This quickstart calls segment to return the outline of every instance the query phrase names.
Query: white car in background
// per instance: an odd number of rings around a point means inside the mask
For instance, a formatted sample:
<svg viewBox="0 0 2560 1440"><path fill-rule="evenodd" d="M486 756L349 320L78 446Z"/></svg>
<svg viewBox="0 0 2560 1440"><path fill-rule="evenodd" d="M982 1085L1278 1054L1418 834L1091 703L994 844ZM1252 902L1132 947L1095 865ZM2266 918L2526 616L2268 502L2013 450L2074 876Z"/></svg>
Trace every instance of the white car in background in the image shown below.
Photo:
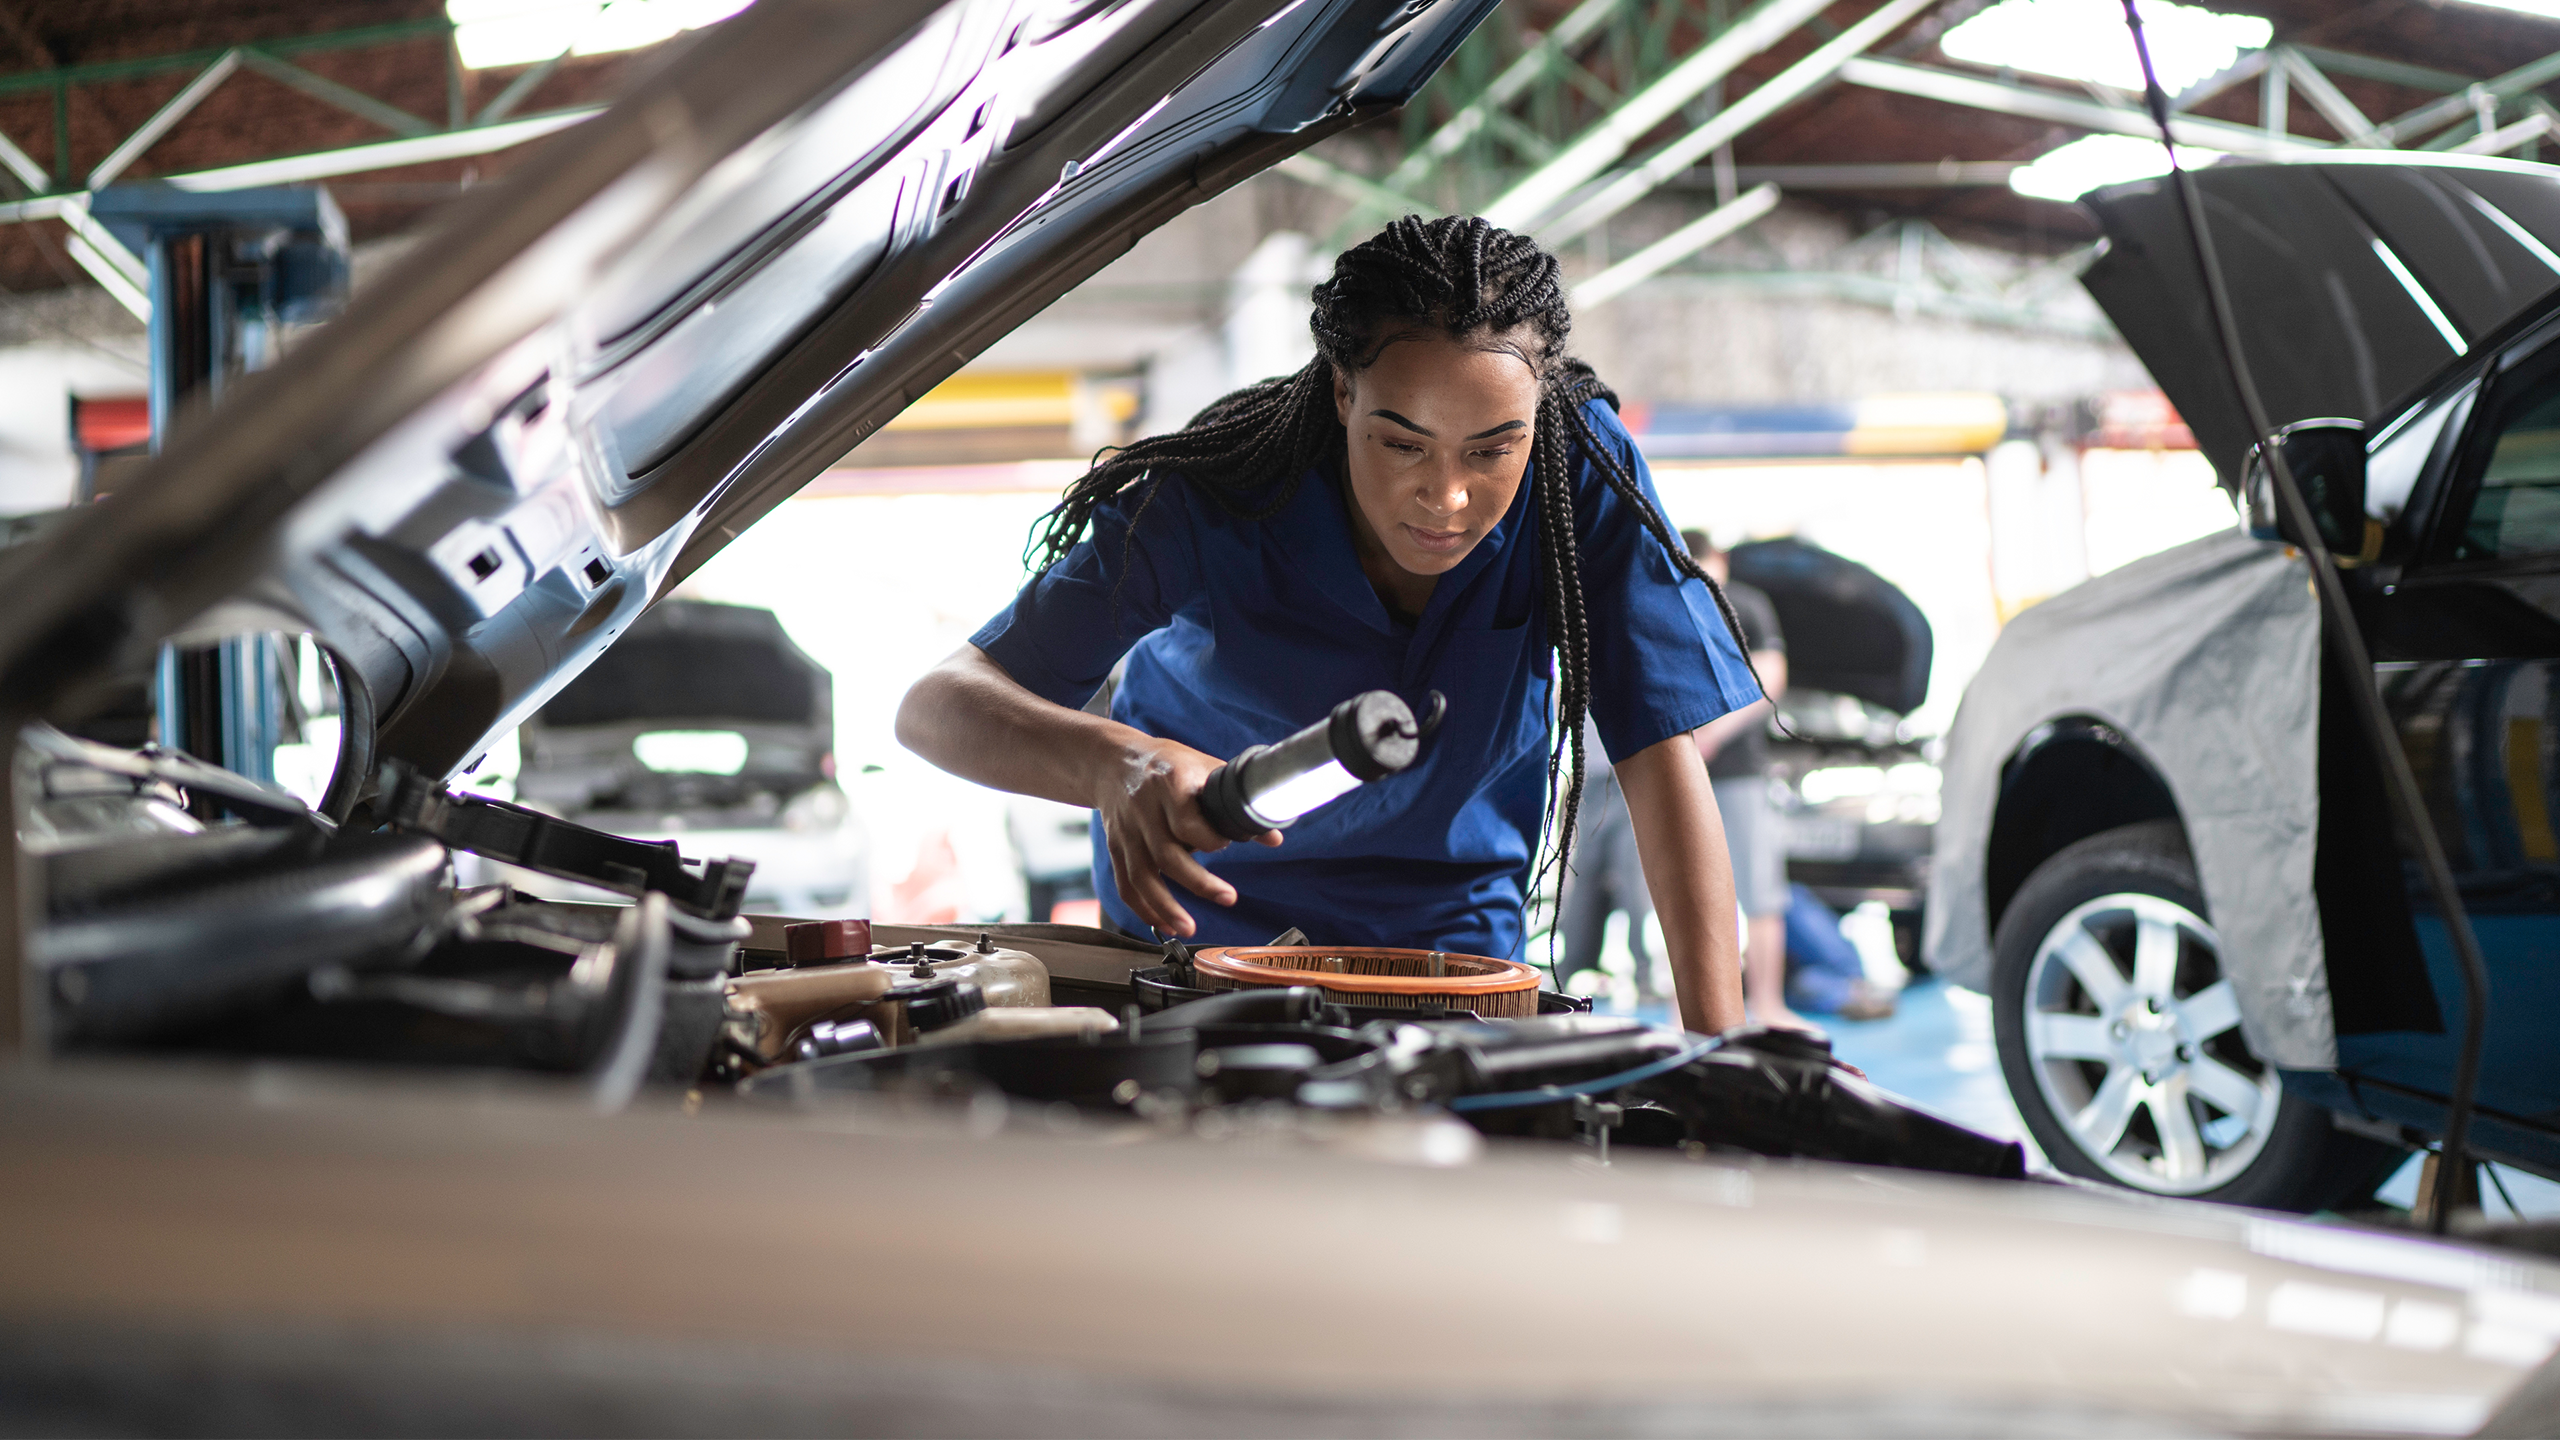
<svg viewBox="0 0 2560 1440"><path fill-rule="evenodd" d="M650 609L617 644L566 686L520 728L514 790L519 803L629 838L676 843L685 853L751 860L756 866L743 904L751 911L823 918L869 916L871 904L869 838L836 778L831 674L795 645L771 610L673 598ZM548 899L604 901L623 899L610 891L468 856L483 875Z"/></svg>

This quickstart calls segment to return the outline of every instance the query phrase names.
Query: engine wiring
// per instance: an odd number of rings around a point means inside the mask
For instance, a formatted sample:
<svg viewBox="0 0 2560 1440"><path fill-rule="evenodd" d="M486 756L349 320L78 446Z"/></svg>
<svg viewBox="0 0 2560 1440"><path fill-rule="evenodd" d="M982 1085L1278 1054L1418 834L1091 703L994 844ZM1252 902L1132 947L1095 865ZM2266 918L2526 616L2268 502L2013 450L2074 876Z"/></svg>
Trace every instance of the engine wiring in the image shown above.
<svg viewBox="0 0 2560 1440"><path fill-rule="evenodd" d="M2296 545L2306 555L2324 616L2328 653L2341 675L2364 734L2380 759L2394 808L2416 839L2421 867L2458 959L2464 986L2463 1036L2439 1152L2428 1223L2435 1234L2446 1233L2465 1171L2484 1038L2488 985L2486 969L2439 836L2373 677L2372 661L2330 552L2286 458L2243 354L2236 312L2211 239L2195 181L2180 159L2166 94L2157 77L2136 0L2121 0L2144 79L2146 104L2168 158L2170 183L2198 270L2205 286L2225 367L2270 474L2275 499Z"/></svg>

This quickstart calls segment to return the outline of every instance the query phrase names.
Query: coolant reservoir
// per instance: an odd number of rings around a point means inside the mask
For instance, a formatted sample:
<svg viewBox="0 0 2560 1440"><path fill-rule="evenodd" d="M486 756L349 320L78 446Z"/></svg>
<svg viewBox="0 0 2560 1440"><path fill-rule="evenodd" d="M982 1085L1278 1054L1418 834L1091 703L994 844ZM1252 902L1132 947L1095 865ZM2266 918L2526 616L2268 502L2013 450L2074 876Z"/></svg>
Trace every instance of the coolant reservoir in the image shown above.
<svg viewBox="0 0 2560 1440"><path fill-rule="evenodd" d="M883 967L865 962L755 972L730 979L725 986L731 1036L769 1064L788 1057L792 1044L818 1022L859 1016L890 992L894 976Z"/></svg>
<svg viewBox="0 0 2560 1440"><path fill-rule="evenodd" d="M871 962L890 968L898 985L927 980L953 980L977 984L988 1008L1051 1005L1048 970L1041 960L1026 952L994 946L988 936L981 935L974 944L955 941L916 942L903 946L882 946L871 951Z"/></svg>

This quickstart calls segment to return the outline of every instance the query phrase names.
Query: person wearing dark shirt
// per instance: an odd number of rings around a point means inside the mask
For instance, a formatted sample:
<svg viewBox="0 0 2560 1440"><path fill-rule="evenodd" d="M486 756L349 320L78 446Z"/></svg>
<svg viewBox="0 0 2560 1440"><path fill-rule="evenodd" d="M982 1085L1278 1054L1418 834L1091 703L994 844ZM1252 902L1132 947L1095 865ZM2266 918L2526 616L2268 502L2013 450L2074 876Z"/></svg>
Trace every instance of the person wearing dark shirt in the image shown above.
<svg viewBox="0 0 2560 1440"><path fill-rule="evenodd" d="M1773 702L1785 694L1788 673L1784 639L1774 607L1763 591L1730 581L1728 556L1700 529L1682 532L1692 556L1722 587L1748 639L1750 660L1769 696L1722 717L1696 732L1725 826L1738 906L1746 924L1745 985L1748 1008L1761 1024L1810 1027L1786 1005L1785 926L1790 897L1785 874L1785 841L1770 795L1767 730Z"/></svg>

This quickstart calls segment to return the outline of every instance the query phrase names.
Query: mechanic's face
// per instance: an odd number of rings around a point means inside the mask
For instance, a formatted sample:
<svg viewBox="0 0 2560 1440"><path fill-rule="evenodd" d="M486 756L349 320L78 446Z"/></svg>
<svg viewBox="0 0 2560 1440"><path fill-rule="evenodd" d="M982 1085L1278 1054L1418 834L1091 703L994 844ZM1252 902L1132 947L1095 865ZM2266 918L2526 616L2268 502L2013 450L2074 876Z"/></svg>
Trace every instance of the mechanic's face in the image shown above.
<svg viewBox="0 0 2560 1440"><path fill-rule="evenodd" d="M1437 576L1457 566L1508 511L1527 471L1539 395L1538 378L1522 354L1510 348L1487 348L1490 342L1463 343L1439 332L1392 341L1366 370L1334 376L1337 411L1348 435L1349 483L1364 558L1381 556L1410 576Z"/></svg>

